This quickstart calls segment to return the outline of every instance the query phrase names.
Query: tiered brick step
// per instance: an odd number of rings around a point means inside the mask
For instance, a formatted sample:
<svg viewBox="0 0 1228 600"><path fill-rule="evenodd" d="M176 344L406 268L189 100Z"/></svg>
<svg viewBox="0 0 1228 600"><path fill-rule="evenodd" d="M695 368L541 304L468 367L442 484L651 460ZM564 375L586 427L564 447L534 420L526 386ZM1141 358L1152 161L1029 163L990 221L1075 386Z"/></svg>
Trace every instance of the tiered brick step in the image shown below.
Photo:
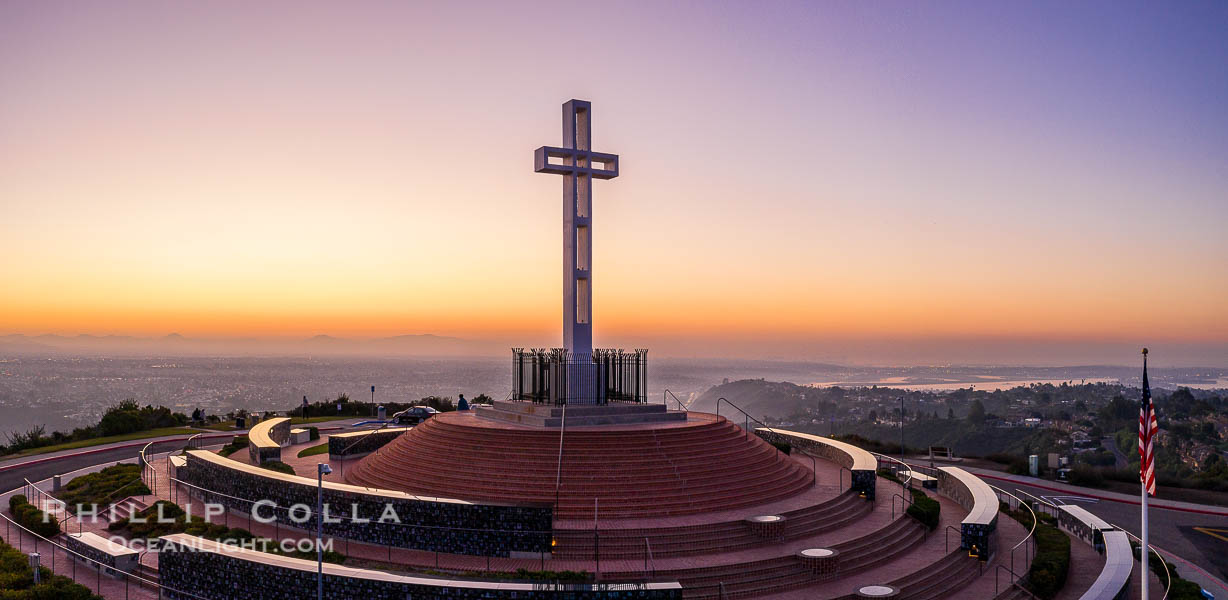
<svg viewBox="0 0 1228 600"><path fill-rule="evenodd" d="M128 518L133 514L139 512L148 508L148 504L141 497L131 496L122 499L112 504L103 511L101 515L108 521L112 522Z"/></svg>
<svg viewBox="0 0 1228 600"><path fill-rule="evenodd" d="M727 552L778 543L783 540L796 539L835 529L852 522L870 511L873 505L851 492L847 492L826 502L783 513L786 519L784 536L777 540L769 540L755 534L743 520L674 527L644 528L603 528L598 531L600 541L595 549L593 530L556 530L557 546L553 555L560 559L592 559L599 550L602 560L642 558L650 554L655 559L678 556Z"/></svg>
<svg viewBox="0 0 1228 600"><path fill-rule="evenodd" d="M792 554L754 561L747 561L693 568L673 569L657 569L647 576L659 580L677 580L683 587L683 597L689 600L718 600L761 596L808 586L819 581L812 571ZM911 518L900 518L878 530L833 546L841 556L840 575L845 576L891 560L911 550L924 538L924 528ZM645 571L636 571L603 573L603 581L634 581L646 579Z"/></svg>
<svg viewBox="0 0 1228 600"><path fill-rule="evenodd" d="M721 417L692 413L686 422L566 428L556 518L592 518L595 506L600 519L658 517L701 513L768 503L798 494L811 486L811 473L764 442ZM348 482L371 487L401 490L417 494L481 501L555 503L560 430L507 425L469 415L446 413L430 419L368 457L345 475Z"/></svg>
<svg viewBox="0 0 1228 600"><path fill-rule="evenodd" d="M968 556L965 550L957 549L929 567L892 582L893 586L900 590L900 598L912 600L936 600L947 597L966 586L981 574L977 559Z"/></svg>

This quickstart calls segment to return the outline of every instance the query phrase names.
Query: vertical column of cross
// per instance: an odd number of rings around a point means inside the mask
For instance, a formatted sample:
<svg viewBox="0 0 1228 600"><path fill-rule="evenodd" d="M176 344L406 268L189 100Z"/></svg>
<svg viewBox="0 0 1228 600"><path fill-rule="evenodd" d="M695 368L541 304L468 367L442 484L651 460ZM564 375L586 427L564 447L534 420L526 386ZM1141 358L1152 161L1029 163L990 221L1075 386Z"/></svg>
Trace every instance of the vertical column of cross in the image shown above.
<svg viewBox="0 0 1228 600"><path fill-rule="evenodd" d="M588 355L592 353L592 234L591 225L592 191L591 160L588 154L591 150L590 106L588 102L573 100L563 104L564 147L574 150L565 162L573 168L571 174L564 177L564 312L564 346L575 355Z"/></svg>

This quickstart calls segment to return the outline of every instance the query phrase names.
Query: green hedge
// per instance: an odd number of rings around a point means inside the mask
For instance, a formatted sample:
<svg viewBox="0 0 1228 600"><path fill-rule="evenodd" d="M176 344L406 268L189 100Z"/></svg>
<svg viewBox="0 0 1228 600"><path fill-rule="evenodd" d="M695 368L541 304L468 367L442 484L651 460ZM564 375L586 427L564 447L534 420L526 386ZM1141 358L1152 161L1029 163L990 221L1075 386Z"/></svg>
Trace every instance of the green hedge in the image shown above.
<svg viewBox="0 0 1228 600"><path fill-rule="evenodd" d="M908 508L906 513L919 521L932 531L939 525L941 506L937 500L931 498L923 492L916 490L912 490L913 502Z"/></svg>
<svg viewBox="0 0 1228 600"><path fill-rule="evenodd" d="M34 586L33 571L29 565L29 559L25 554L0 539L0 597L4 600L104 600L101 596L95 595L86 587L75 583L68 577L53 574L48 567L40 567L40 583Z"/></svg>
<svg viewBox="0 0 1228 600"><path fill-rule="evenodd" d="M1151 570L1156 574L1162 584L1169 585L1168 598L1172 600L1204 600L1205 597L1201 594L1201 588L1198 584L1180 577L1170 563L1167 572L1161 559L1153 553L1149 553L1149 561ZM1136 542L1131 542L1132 550L1137 558L1141 545ZM1172 576L1171 586L1167 581L1167 576L1170 572Z"/></svg>
<svg viewBox="0 0 1228 600"><path fill-rule="evenodd" d="M58 520L55 516L48 514L29 502L24 495L16 495L10 498L10 511L15 521L37 534L46 538L50 538L60 533L60 526Z"/></svg>
<svg viewBox="0 0 1228 600"><path fill-rule="evenodd" d="M219 456L227 457L236 452L247 448L248 444L248 437L244 435L242 436L236 436L232 442L222 447L218 452Z"/></svg>
<svg viewBox="0 0 1228 600"><path fill-rule="evenodd" d="M1042 513L1035 532L1036 540L1036 553L1028 573L1028 590L1043 600L1051 600L1064 586L1068 575L1070 562L1070 538L1056 526L1053 517ZM1005 505L1001 505L1001 511L1022 524L1026 528L1031 528L1033 522L1031 513L1020 511L1009 511Z"/></svg>
<svg viewBox="0 0 1228 600"><path fill-rule="evenodd" d="M65 485L63 490L56 496L75 512L76 505L97 506L100 511L108 504L130 496L150 495L150 490L141 480L141 466L134 464L117 464L96 472L74 478Z"/></svg>
<svg viewBox="0 0 1228 600"><path fill-rule="evenodd" d="M309 435L309 440L314 441L320 439L320 436L318 427L312 426L308 427Z"/></svg>

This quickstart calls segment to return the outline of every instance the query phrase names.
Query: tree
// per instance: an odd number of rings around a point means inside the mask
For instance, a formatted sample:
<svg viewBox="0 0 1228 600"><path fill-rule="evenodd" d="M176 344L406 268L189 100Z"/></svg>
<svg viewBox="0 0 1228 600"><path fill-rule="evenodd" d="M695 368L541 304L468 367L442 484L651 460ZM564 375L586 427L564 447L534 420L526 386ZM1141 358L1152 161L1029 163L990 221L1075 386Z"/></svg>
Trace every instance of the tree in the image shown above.
<svg viewBox="0 0 1228 600"><path fill-rule="evenodd" d="M967 418L970 423L977 424L984 423L986 416L985 408L980 399L975 399L971 404L969 414Z"/></svg>
<svg viewBox="0 0 1228 600"><path fill-rule="evenodd" d="M953 420L955 417L953 409L949 407L948 410L947 419L949 419Z"/></svg>

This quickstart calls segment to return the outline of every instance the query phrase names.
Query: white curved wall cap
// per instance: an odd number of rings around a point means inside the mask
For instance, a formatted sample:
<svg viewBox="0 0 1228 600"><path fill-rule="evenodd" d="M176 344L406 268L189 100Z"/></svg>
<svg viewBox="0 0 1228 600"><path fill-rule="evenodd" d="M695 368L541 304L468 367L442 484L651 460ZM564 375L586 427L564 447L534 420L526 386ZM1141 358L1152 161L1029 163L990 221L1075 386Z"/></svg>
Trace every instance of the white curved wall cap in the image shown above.
<svg viewBox="0 0 1228 600"><path fill-rule="evenodd" d="M939 470L945 472L960 481L971 492L973 499L973 506L962 523L975 524L987 524L992 522L996 519L999 509L997 495L989 485L978 477L958 467L940 467Z"/></svg>
<svg viewBox="0 0 1228 600"><path fill-rule="evenodd" d="M853 461L852 470L876 470L878 463L872 454L854 445L829 438L798 432L774 428L757 428L756 432L761 431L799 438L836 448L851 457Z"/></svg>
<svg viewBox="0 0 1228 600"><path fill-rule="evenodd" d="M258 448L280 448L280 444L276 443L270 436L270 432L274 427L290 420L289 418L283 417L265 420L259 423L254 426L249 430L248 435L249 444L255 445Z"/></svg>

